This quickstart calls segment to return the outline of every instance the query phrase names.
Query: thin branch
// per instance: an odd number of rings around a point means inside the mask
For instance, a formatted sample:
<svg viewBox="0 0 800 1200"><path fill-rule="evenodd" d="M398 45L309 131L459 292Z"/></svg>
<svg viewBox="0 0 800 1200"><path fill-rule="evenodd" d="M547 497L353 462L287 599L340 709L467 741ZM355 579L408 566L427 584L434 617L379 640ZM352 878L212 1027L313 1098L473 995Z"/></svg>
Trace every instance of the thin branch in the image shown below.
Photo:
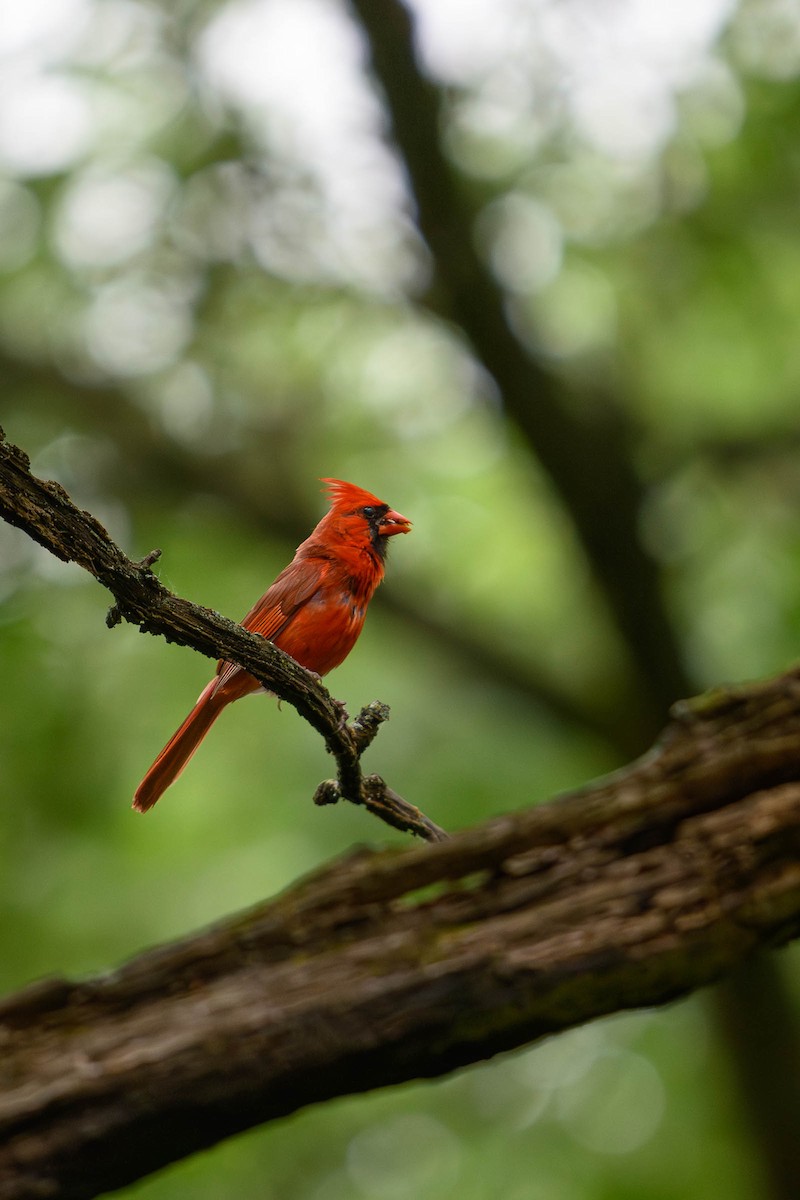
<svg viewBox="0 0 800 1200"><path fill-rule="evenodd" d="M610 1012L666 1002L720 978L759 949L800 935L800 670L765 683L716 693L680 707L657 747L625 770L549 804L497 818L423 850L352 854L302 881L282 896L181 942L144 953L115 972L80 983L53 978L0 1003L0 1200L87 1198L123 1185L233 1133L332 1097L444 1073Z"/></svg>
<svg viewBox="0 0 800 1200"><path fill-rule="evenodd" d="M25 452L7 442L0 429L0 517L18 527L60 559L76 563L88 571L115 596L106 621L111 627L123 619L147 632L190 647L211 658L237 662L279 698L290 703L321 736L337 763L337 778L325 784L326 804L343 798L360 805L393 826L431 841L444 839L445 833L413 806L394 793L377 774L364 779L359 758L390 710L380 705L361 713L352 726L342 721L341 708L317 678L268 641L207 608L200 607L170 592L150 570L161 551L153 551L137 564L126 557L94 516L77 508L60 484L33 476Z"/></svg>

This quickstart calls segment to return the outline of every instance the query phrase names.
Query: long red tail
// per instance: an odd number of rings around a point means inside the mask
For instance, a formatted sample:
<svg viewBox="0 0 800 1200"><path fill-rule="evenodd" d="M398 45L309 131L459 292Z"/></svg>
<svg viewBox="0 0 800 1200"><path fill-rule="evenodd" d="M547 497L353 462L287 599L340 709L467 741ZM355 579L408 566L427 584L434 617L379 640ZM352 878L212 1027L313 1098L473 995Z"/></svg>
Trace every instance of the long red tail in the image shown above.
<svg viewBox="0 0 800 1200"><path fill-rule="evenodd" d="M140 812L145 812L155 804L167 788L177 779L222 710L231 699L215 691L219 681L216 675L204 689L193 709L150 767L136 791L132 807Z"/></svg>

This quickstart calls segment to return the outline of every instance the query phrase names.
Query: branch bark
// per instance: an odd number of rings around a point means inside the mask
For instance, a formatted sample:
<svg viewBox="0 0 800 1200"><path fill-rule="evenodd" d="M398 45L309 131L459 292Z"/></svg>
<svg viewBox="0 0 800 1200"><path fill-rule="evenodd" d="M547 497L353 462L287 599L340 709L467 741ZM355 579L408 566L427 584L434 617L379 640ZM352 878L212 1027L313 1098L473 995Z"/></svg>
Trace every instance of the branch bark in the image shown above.
<svg viewBox="0 0 800 1200"><path fill-rule="evenodd" d="M137 564L126 557L94 516L76 507L60 483L39 479L31 473L29 460L23 451L7 442L0 428L0 518L21 529L62 561L74 562L90 572L116 599L106 621L111 627L124 618L144 631L190 647L211 658L231 660L241 665L274 694L291 704L322 736L337 765L337 779L323 781L314 797L317 804L331 804L343 798L362 805L387 823L431 841L444 839L444 831L386 785L379 775L362 776L360 758L389 714L388 707L377 702L367 706L350 725L343 721L341 708L317 678L270 642L218 614L172 594L150 570L161 551L154 551Z"/></svg>
<svg viewBox="0 0 800 1200"><path fill-rule="evenodd" d="M671 724L654 750L621 772L543 807L504 816L425 850L352 854L265 904L184 941L145 953L110 975L80 983L57 979L34 985L0 1005L0 1199L92 1196L125 1184L239 1130L332 1097L445 1072L612 1011L667 1002L732 970L758 947L783 943L800 931L800 670L766 683L719 692L677 707Z"/></svg>

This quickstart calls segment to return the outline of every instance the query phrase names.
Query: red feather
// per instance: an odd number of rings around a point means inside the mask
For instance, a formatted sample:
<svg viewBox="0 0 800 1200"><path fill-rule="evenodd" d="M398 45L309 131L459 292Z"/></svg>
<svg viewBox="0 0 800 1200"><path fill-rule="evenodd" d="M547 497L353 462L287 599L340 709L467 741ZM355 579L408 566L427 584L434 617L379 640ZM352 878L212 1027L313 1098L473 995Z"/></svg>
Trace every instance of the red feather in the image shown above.
<svg viewBox="0 0 800 1200"><path fill-rule="evenodd" d="M387 538L398 533L408 533L411 523L369 492L344 481L325 479L331 506L309 537L298 548L293 559L243 619L242 626L272 641L306 668L322 676L338 666L351 651L362 629L368 604L383 577ZM153 763L135 793L133 807L142 813L154 805L166 789L175 781L224 707L245 695L262 690L262 685L238 665L220 660L215 677L207 684L190 713Z"/></svg>

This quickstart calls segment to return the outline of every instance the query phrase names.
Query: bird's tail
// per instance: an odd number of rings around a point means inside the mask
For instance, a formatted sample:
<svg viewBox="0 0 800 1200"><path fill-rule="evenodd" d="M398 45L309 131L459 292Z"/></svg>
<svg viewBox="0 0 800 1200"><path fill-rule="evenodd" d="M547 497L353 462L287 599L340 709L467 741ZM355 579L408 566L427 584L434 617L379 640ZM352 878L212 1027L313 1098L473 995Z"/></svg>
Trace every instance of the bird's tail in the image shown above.
<svg viewBox="0 0 800 1200"><path fill-rule="evenodd" d="M217 690L219 679L215 676L204 689L192 710L150 767L136 791L133 802L133 809L144 813L155 804L164 792L179 776L229 699Z"/></svg>

